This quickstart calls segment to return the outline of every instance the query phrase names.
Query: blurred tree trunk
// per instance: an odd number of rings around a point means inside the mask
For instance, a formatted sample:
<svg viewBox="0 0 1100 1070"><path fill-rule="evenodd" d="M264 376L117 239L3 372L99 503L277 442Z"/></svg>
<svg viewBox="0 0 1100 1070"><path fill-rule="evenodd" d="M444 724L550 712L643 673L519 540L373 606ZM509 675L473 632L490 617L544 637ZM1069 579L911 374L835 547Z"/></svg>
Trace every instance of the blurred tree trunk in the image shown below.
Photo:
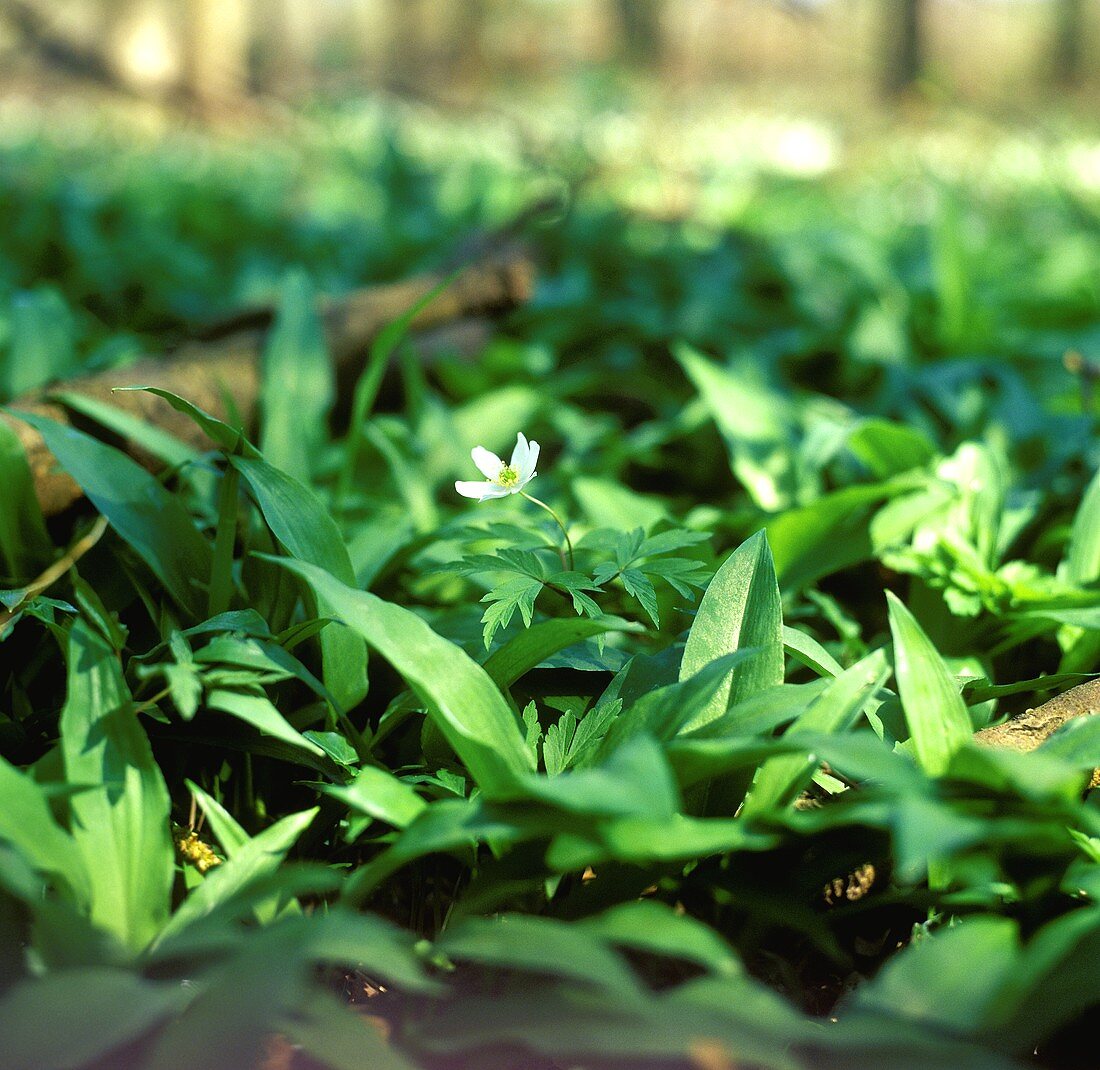
<svg viewBox="0 0 1100 1070"><path fill-rule="evenodd" d="M180 0L180 50L181 86L185 94L202 109L216 110L231 107L247 95L248 83L249 22L247 0Z"/></svg>
<svg viewBox="0 0 1100 1070"><path fill-rule="evenodd" d="M446 45L446 63L454 78L469 85L480 83L483 77L485 64L484 37L489 18L490 0L453 0L453 10Z"/></svg>
<svg viewBox="0 0 1100 1070"><path fill-rule="evenodd" d="M651 68L659 66L662 57L661 0L615 0L614 5L621 43L620 54L624 61L632 65Z"/></svg>
<svg viewBox="0 0 1100 1070"><path fill-rule="evenodd" d="M1081 82L1083 74L1085 22L1085 0L1055 0L1054 7L1055 28L1051 72L1054 83L1065 88L1077 87Z"/></svg>
<svg viewBox="0 0 1100 1070"><path fill-rule="evenodd" d="M888 96L899 96L915 86L923 70L925 57L922 13L923 5L922 0L886 0L885 11L886 20L883 57L883 88Z"/></svg>
<svg viewBox="0 0 1100 1070"><path fill-rule="evenodd" d="M425 12L423 0L389 0L390 54L386 80L389 85L397 89L414 89L421 85L429 74L425 69L427 59L425 43Z"/></svg>
<svg viewBox="0 0 1100 1070"><path fill-rule="evenodd" d="M128 76L126 52L127 39L133 20L133 0L103 0L100 11L101 19L101 39L103 43L105 59L112 69L124 78Z"/></svg>
<svg viewBox="0 0 1100 1070"><path fill-rule="evenodd" d="M267 80L274 91L292 94L308 91L314 83L316 72L318 35L317 6L307 0L261 0L262 8L270 13L270 23L265 19L270 53L267 60L268 74Z"/></svg>

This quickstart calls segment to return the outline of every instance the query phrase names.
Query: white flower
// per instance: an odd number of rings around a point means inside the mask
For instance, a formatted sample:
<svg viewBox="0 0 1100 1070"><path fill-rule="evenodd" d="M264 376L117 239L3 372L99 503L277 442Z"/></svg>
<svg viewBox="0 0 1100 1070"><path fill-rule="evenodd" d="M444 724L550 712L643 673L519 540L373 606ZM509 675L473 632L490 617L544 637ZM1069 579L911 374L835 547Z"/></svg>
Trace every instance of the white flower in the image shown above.
<svg viewBox="0 0 1100 1070"><path fill-rule="evenodd" d="M454 488L462 496L480 501L503 497L521 492L537 474L535 470L540 448L537 442L529 440L520 432L509 462L505 463L502 459L481 446L475 447L471 454L474 463L486 478L486 481L457 481Z"/></svg>

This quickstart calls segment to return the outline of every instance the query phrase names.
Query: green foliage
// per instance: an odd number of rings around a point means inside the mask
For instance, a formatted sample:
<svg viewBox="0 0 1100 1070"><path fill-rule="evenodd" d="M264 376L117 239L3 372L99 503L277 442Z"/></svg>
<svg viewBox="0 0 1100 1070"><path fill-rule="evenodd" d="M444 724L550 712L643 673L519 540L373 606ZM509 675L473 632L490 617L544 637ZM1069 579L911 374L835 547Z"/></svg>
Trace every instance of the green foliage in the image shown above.
<svg viewBox="0 0 1100 1070"><path fill-rule="evenodd" d="M975 745L972 731L1091 678L1100 662L1094 373L1062 370L1065 349L1095 350L1097 225L1091 196L1058 185L933 183L888 169L813 187L756 172L699 174L698 219L667 223L623 211L646 190L646 166L555 157L563 172L590 176L561 220L525 231L541 262L537 295L469 361L439 351L421 366L410 309L376 340L349 406L340 404L318 326L314 296L445 261L470 225L497 223L544 181L544 171L416 124L407 143L376 118L346 116L271 153L195 139L189 150L62 144L56 135L0 144L0 200L17 224L0 232L0 389L6 397L91 367L124 369L137 344L164 350L202 320L263 300L279 307L267 340L258 436L156 390L210 439L203 453L96 400L61 390L73 427L26 415L109 529L40 591L32 583L87 528L85 515L42 520L16 437L0 422L0 1019L5 1065L90 1070L259 1065L279 1036L318 1065L352 1069L738 1067L1068 1067L1100 999L1100 818L1086 784L1100 763L1100 718L1077 719L1028 754ZM475 445L506 453L521 430L542 442L537 491L566 522L573 548L535 505L516 496L475 505L454 496ZM114 446L121 438L168 464L155 478ZM341 1004L366 992L370 1024Z"/></svg>

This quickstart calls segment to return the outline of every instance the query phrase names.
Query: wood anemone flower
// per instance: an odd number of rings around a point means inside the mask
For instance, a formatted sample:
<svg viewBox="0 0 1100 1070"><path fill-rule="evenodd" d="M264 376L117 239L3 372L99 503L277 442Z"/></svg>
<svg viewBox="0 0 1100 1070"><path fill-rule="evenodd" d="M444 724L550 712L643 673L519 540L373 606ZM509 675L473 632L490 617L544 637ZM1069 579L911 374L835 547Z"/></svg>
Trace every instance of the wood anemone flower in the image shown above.
<svg viewBox="0 0 1100 1070"><path fill-rule="evenodd" d="M456 481L455 488L460 495L480 502L523 492L524 488L537 476L536 467L540 448L537 442L529 440L520 432L509 462L505 463L500 457L480 446L473 448L471 455L474 463L486 478L486 481Z"/></svg>

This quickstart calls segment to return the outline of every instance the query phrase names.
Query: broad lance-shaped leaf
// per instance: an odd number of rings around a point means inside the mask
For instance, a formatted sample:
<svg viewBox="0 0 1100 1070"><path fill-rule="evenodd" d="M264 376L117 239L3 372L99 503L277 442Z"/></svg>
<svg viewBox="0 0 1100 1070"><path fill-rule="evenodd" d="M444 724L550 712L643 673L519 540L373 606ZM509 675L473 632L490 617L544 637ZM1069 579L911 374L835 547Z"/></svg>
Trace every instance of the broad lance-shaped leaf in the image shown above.
<svg viewBox="0 0 1100 1070"><path fill-rule="evenodd" d="M430 716L488 798L513 797L524 794L520 784L524 774L534 771L534 759L508 703L484 669L457 646L437 634L418 615L366 592L356 591L316 566L285 558L271 558L305 579L332 613L358 634L396 668L427 707Z"/></svg>
<svg viewBox="0 0 1100 1070"><path fill-rule="evenodd" d="M1077 584L1088 584L1100 579L1100 471L1091 480L1074 518L1066 560L1066 569L1069 580Z"/></svg>
<svg viewBox="0 0 1100 1070"><path fill-rule="evenodd" d="M254 837L236 845L227 861L211 870L202 882L194 888L159 934L158 947L162 948L165 943L182 932L189 925L208 915L251 883L276 871L293 845L317 815L318 808L286 816Z"/></svg>
<svg viewBox="0 0 1100 1070"><path fill-rule="evenodd" d="M350 809L388 823L399 829L406 828L428 805L416 793L412 787L385 770L377 767L367 766L360 770L354 780L345 785L318 785L318 791L341 802Z"/></svg>
<svg viewBox="0 0 1100 1070"><path fill-rule="evenodd" d="M11 844L29 864L42 873L62 878L79 902L86 903L88 899L88 879L73 840L54 820L47 797L41 786L0 757L0 840Z"/></svg>
<svg viewBox="0 0 1100 1070"><path fill-rule="evenodd" d="M763 510L774 511L789 507L797 491L798 474L793 461L796 449L795 408L790 396L773 388L759 373L759 364L743 362L738 369L717 364L686 345L675 346L675 356L694 385L727 444L732 469L751 497Z"/></svg>
<svg viewBox="0 0 1100 1070"><path fill-rule="evenodd" d="M11 303L7 327L7 352L0 362L0 399L14 398L38 389L52 382L62 381L77 373L79 366L74 345L74 326L72 313L62 294L51 288L44 287L33 291L16 293Z"/></svg>
<svg viewBox="0 0 1100 1070"><path fill-rule="evenodd" d="M206 704L209 708L226 713L257 729L261 733L280 740L319 757L325 753L320 747L303 736L287 721L262 691L254 693L225 689L214 689L207 697Z"/></svg>
<svg viewBox="0 0 1100 1070"><path fill-rule="evenodd" d="M147 738L134 710L116 653L103 638L81 619L76 622L70 632L68 694L60 720L61 750L67 782L97 787L74 794L69 802L73 837L88 874L91 891L91 918L97 925L116 934L134 952L146 946L167 920L174 872L174 853L169 828L170 798Z"/></svg>
<svg viewBox="0 0 1100 1070"><path fill-rule="evenodd" d="M755 648L746 648L718 658L687 679L648 691L636 700L615 719L600 746L598 760L610 755L626 742L640 735L649 736L660 742L671 740L688 723L709 705L714 695L726 685L729 672L758 653Z"/></svg>
<svg viewBox="0 0 1100 1070"><path fill-rule="evenodd" d="M536 623L524 629L506 642L483 663L484 668L500 689L507 689L528 671L534 668L547 658L585 639L612 631L630 631L641 630L639 626L616 617L602 616L595 618L577 617L559 618Z"/></svg>
<svg viewBox="0 0 1100 1070"><path fill-rule="evenodd" d="M952 754L972 738L973 728L957 683L939 653L914 617L893 593L888 591L889 618L894 644L895 669L901 702L919 764L931 776L941 775L947 770Z"/></svg>
<svg viewBox="0 0 1100 1070"><path fill-rule="evenodd" d="M163 1021L178 1014L193 994L177 982L155 982L146 979L138 972L108 965L55 971L39 977L24 979L5 992L0 1002L0 1034L3 1038L3 1064L6 1070L41 1070L46 1067L122 1066L116 1055L119 1048L150 1032Z"/></svg>
<svg viewBox="0 0 1100 1070"><path fill-rule="evenodd" d="M673 908L658 900L644 899L620 904L603 913L576 923L577 927L592 936L618 946L692 962L715 974L732 977L743 976L744 970L736 954L717 932L707 925L689 916L676 913Z"/></svg>
<svg viewBox="0 0 1100 1070"><path fill-rule="evenodd" d="M204 588L211 572L211 551L179 498L166 490L152 475L123 453L75 429L40 416L12 410L14 415L36 428L63 469L80 485L89 499L120 536L142 557L175 600L199 619L205 617L206 599Z"/></svg>
<svg viewBox="0 0 1100 1070"><path fill-rule="evenodd" d="M783 739L796 739L799 733L838 734L848 730L871 697L884 684L888 673L884 651L879 649L833 679L788 730ZM769 759L758 770L741 811L741 816L752 816L790 803L810 779L818 763L816 755L792 754Z"/></svg>
<svg viewBox="0 0 1100 1070"><path fill-rule="evenodd" d="M266 522L280 543L294 558L325 570L343 584L354 585L355 579L348 551L334 520L310 489L261 459L233 456L230 460L247 482ZM359 703L367 692L366 651L362 640L347 628L335 623L326 627L320 637L324 668L324 684L346 711ZM320 616L339 616L315 586Z"/></svg>
<svg viewBox="0 0 1100 1070"><path fill-rule="evenodd" d="M0 419L0 569L8 576L28 579L50 558L52 547L34 490L34 484L20 440L8 424Z"/></svg>
<svg viewBox="0 0 1100 1070"><path fill-rule="evenodd" d="M680 680L688 679L719 657L747 647L759 647L759 653L750 660L732 667L727 683L720 687L707 705L684 727L694 729L723 715L729 706L744 700L763 688L782 683L784 667L781 599L766 534L762 530L748 539L732 553L715 575L702 598L686 644L680 670Z"/></svg>
<svg viewBox="0 0 1100 1070"><path fill-rule="evenodd" d="M309 1021L308 1009L324 990L324 977L332 974L334 967L357 968L383 981L388 988L427 993L439 992L442 987L425 973L414 935L378 917L332 908L314 914L287 918L252 933L239 951L205 972L194 1000L155 1037L141 1065L145 1070L179 1070L191 1067L254 1067L271 1064L264 1056L273 1035ZM413 1070L408 1064L385 1058L386 1049L375 1030L373 1039L362 1039L353 1062L345 1051L340 1062L328 1060L336 1045L322 1043L324 1066L385 1070ZM351 1024L357 1022L353 1010L343 1009ZM382 1058L375 1059L375 1048L382 1049Z"/></svg>
<svg viewBox="0 0 1100 1070"><path fill-rule="evenodd" d="M260 403L262 412L261 451L272 465L304 483L310 479L312 463L324 441L326 423L334 398L333 372L316 306L316 297L308 277L302 271L293 271L284 281L276 319L263 353Z"/></svg>

